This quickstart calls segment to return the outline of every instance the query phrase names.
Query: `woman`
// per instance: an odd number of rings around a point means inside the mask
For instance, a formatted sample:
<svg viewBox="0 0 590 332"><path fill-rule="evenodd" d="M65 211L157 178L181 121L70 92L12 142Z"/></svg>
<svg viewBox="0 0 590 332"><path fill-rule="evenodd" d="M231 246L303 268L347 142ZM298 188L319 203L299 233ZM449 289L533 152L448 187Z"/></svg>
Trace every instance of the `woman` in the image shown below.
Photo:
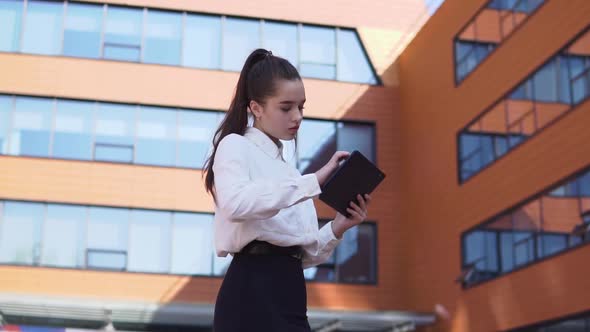
<svg viewBox="0 0 590 332"><path fill-rule="evenodd" d="M359 206L351 201L349 219L338 212L335 218L320 229L312 198L322 193L320 187L349 153L344 151L337 151L327 164L314 174L303 175L283 159L281 140L293 140L301 123L305 96L303 83L295 67L287 61L263 49L257 49L249 55L240 74L235 94L228 111L213 140L213 151L205 166L207 192L213 195L215 203L215 248L218 256L234 255L226 274L216 301L214 319L214 332L239 331L310 331L307 315L306 290L303 269L320 264L329 258L346 230L361 223L366 217L370 195L358 196ZM248 126L249 116L254 118L252 126Z"/></svg>

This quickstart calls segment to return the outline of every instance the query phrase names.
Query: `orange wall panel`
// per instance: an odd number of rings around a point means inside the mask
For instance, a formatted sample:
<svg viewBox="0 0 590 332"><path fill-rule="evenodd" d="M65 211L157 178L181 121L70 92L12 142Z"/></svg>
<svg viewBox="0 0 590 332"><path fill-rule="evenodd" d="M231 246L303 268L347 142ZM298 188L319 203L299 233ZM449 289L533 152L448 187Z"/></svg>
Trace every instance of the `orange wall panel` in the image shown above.
<svg viewBox="0 0 590 332"><path fill-rule="evenodd" d="M409 309L421 311L433 311L436 305L440 305L450 312L450 318L425 331L446 331L461 332L505 330L590 309L586 299L579 290L589 287L583 276L587 274L578 262L586 260L589 252L588 246L573 250L470 289L464 289L454 282L461 272L461 247L460 236L463 232L520 203L590 165L590 134L586 124L590 122L590 102L585 102L461 185L458 179L457 148L456 134L538 68L586 27L590 16L590 2L584 0L548 1L507 38L457 87L454 80L453 39L487 1L479 0L470 2L447 0L409 45L399 60L402 142L401 161L402 231L409 235L402 240L407 251L402 260ZM554 220L559 227L568 228L569 218L566 212L566 219ZM533 221L538 220L538 212L531 212L524 218ZM498 127L490 124L499 121L499 116L488 119L487 126ZM477 123L470 128L476 131L481 128ZM560 207L555 206L555 214L561 214ZM530 131L530 122L524 128Z"/></svg>

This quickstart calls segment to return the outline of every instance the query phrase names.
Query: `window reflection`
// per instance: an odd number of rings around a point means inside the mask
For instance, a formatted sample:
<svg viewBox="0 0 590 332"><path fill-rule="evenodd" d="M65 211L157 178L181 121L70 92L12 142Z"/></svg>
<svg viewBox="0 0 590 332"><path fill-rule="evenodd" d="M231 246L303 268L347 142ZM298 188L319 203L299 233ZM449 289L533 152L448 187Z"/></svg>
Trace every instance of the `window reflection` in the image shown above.
<svg viewBox="0 0 590 332"><path fill-rule="evenodd" d="M42 98L18 97L15 102L15 111L12 117L12 131L10 139L10 146L9 150L11 154L16 155L44 157L49 156L49 141L50 137L51 121L54 105L54 101Z"/></svg>
<svg viewBox="0 0 590 332"><path fill-rule="evenodd" d="M19 38L21 29L21 25L23 6L23 2L19 0L6 0L0 2L0 51L11 52L17 51L19 47Z"/></svg>
<svg viewBox="0 0 590 332"><path fill-rule="evenodd" d="M182 16L176 13L153 10L148 10L144 38L144 50L143 61L147 63L154 63L172 65L180 65L182 26Z"/></svg>
<svg viewBox="0 0 590 332"><path fill-rule="evenodd" d="M301 60L299 69L302 76L325 79L336 79L336 51L335 44L336 38L334 29L321 27L309 26L303 26L301 29Z"/></svg>
<svg viewBox="0 0 590 332"><path fill-rule="evenodd" d="M59 2L29 0L27 3L26 17L24 21L22 47L22 51L26 53L53 55L60 54L62 49L61 40L61 36L63 17L62 19L64 4Z"/></svg>
<svg viewBox="0 0 590 332"><path fill-rule="evenodd" d="M103 5L84 4L76 3L68 3L66 13L65 27L64 29L63 54L69 56L77 57L96 58L100 58L100 48L102 25L103 11L104 13Z"/></svg>
<svg viewBox="0 0 590 332"><path fill-rule="evenodd" d="M0 264L36 265L84 269L204 276L224 276L233 256L217 257L213 240L213 214L90 206L26 202L0 201ZM344 233L344 238L328 261L317 267L307 269L303 272L308 280L353 283L376 283L376 223L364 223ZM325 225L327 220L320 220L319 225Z"/></svg>
<svg viewBox="0 0 590 332"><path fill-rule="evenodd" d="M545 257L551 256L586 242L590 240L586 225L590 223L590 218L586 218L590 213L590 171L581 174L550 190L546 193L521 206L503 214L493 220L482 225L464 235L462 240L464 249L463 268L472 268L473 272L465 284L470 285L493 278L519 267L525 266ZM572 190L566 188L577 188Z"/></svg>
<svg viewBox="0 0 590 332"><path fill-rule="evenodd" d="M202 68L219 69L221 66L221 17L200 15L186 14L183 41L183 53L182 57L184 66Z"/></svg>
<svg viewBox="0 0 590 332"><path fill-rule="evenodd" d="M486 58L493 49L510 35L529 16L543 4L544 0L490 0L485 7L480 10L477 14L459 34L455 40L455 73L457 82L461 82L470 73Z"/></svg>
<svg viewBox="0 0 590 332"><path fill-rule="evenodd" d="M90 160L92 159L92 128L95 104L91 103L74 101L57 100L57 110L55 118L55 125L53 137L53 156L59 158Z"/></svg>
<svg viewBox="0 0 590 332"><path fill-rule="evenodd" d="M343 239L329 259L325 263L304 270L305 279L312 281L352 283L376 283L376 224L372 223L364 223L356 227L350 229L344 233ZM323 227L327 222L327 220L321 220L318 227Z"/></svg>
<svg viewBox="0 0 590 332"><path fill-rule="evenodd" d="M8 202L4 202L0 207L2 213L2 217L0 227L0 263L38 265L40 263L41 251L41 230L44 217L45 209L44 205L36 203Z"/></svg>
<svg viewBox="0 0 590 332"><path fill-rule="evenodd" d="M141 53L141 42L142 34L143 12L141 9L119 7L113 6L108 6L105 24L103 51L103 58L124 61L140 61Z"/></svg>
<svg viewBox="0 0 590 332"><path fill-rule="evenodd" d="M590 94L590 54L587 50L587 42L590 32L587 32L565 48L556 56L548 61L538 70L507 94L497 103L480 115L465 129L461 132L459 137L460 171L460 180L465 181L485 167L501 157L520 144L570 111L581 102L587 99Z"/></svg>
<svg viewBox="0 0 590 332"><path fill-rule="evenodd" d="M248 55L254 50L260 47L261 43L260 38L260 21L256 20L250 20L234 18L226 18L224 23L223 40L222 48L224 49L222 61L222 69L233 71L240 71Z"/></svg>
<svg viewBox="0 0 590 332"><path fill-rule="evenodd" d="M77 3L42 0L2 0L0 4L0 51L93 58L232 71L240 71L247 56L254 49L264 47L285 58L298 68L302 76L367 84L378 84L377 78L356 31L352 29L314 26L293 23L241 18L104 4Z"/></svg>

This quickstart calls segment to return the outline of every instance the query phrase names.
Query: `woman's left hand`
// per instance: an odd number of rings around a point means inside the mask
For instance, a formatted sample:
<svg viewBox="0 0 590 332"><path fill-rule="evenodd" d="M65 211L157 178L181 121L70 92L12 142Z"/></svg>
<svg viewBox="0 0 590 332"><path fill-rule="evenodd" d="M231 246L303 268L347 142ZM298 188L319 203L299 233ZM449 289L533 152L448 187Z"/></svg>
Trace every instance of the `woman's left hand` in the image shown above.
<svg viewBox="0 0 590 332"><path fill-rule="evenodd" d="M346 209L351 215L350 217L346 217L340 213L337 213L335 218L332 224L332 229L336 237L340 239L343 235L345 231L361 223L366 219L367 215L367 207L371 200L370 195L366 194L363 196L359 194L357 197L359 204L358 206L354 201L350 201L350 207Z"/></svg>

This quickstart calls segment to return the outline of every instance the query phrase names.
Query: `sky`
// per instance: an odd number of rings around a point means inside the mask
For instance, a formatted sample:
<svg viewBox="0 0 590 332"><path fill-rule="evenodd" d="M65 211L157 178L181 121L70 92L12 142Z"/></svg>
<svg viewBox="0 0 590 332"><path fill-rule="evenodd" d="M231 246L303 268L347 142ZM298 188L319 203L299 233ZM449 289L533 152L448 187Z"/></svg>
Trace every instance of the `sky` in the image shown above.
<svg viewBox="0 0 590 332"><path fill-rule="evenodd" d="M442 3L445 0L424 0L425 3L429 10L430 14L433 14L438 8Z"/></svg>

